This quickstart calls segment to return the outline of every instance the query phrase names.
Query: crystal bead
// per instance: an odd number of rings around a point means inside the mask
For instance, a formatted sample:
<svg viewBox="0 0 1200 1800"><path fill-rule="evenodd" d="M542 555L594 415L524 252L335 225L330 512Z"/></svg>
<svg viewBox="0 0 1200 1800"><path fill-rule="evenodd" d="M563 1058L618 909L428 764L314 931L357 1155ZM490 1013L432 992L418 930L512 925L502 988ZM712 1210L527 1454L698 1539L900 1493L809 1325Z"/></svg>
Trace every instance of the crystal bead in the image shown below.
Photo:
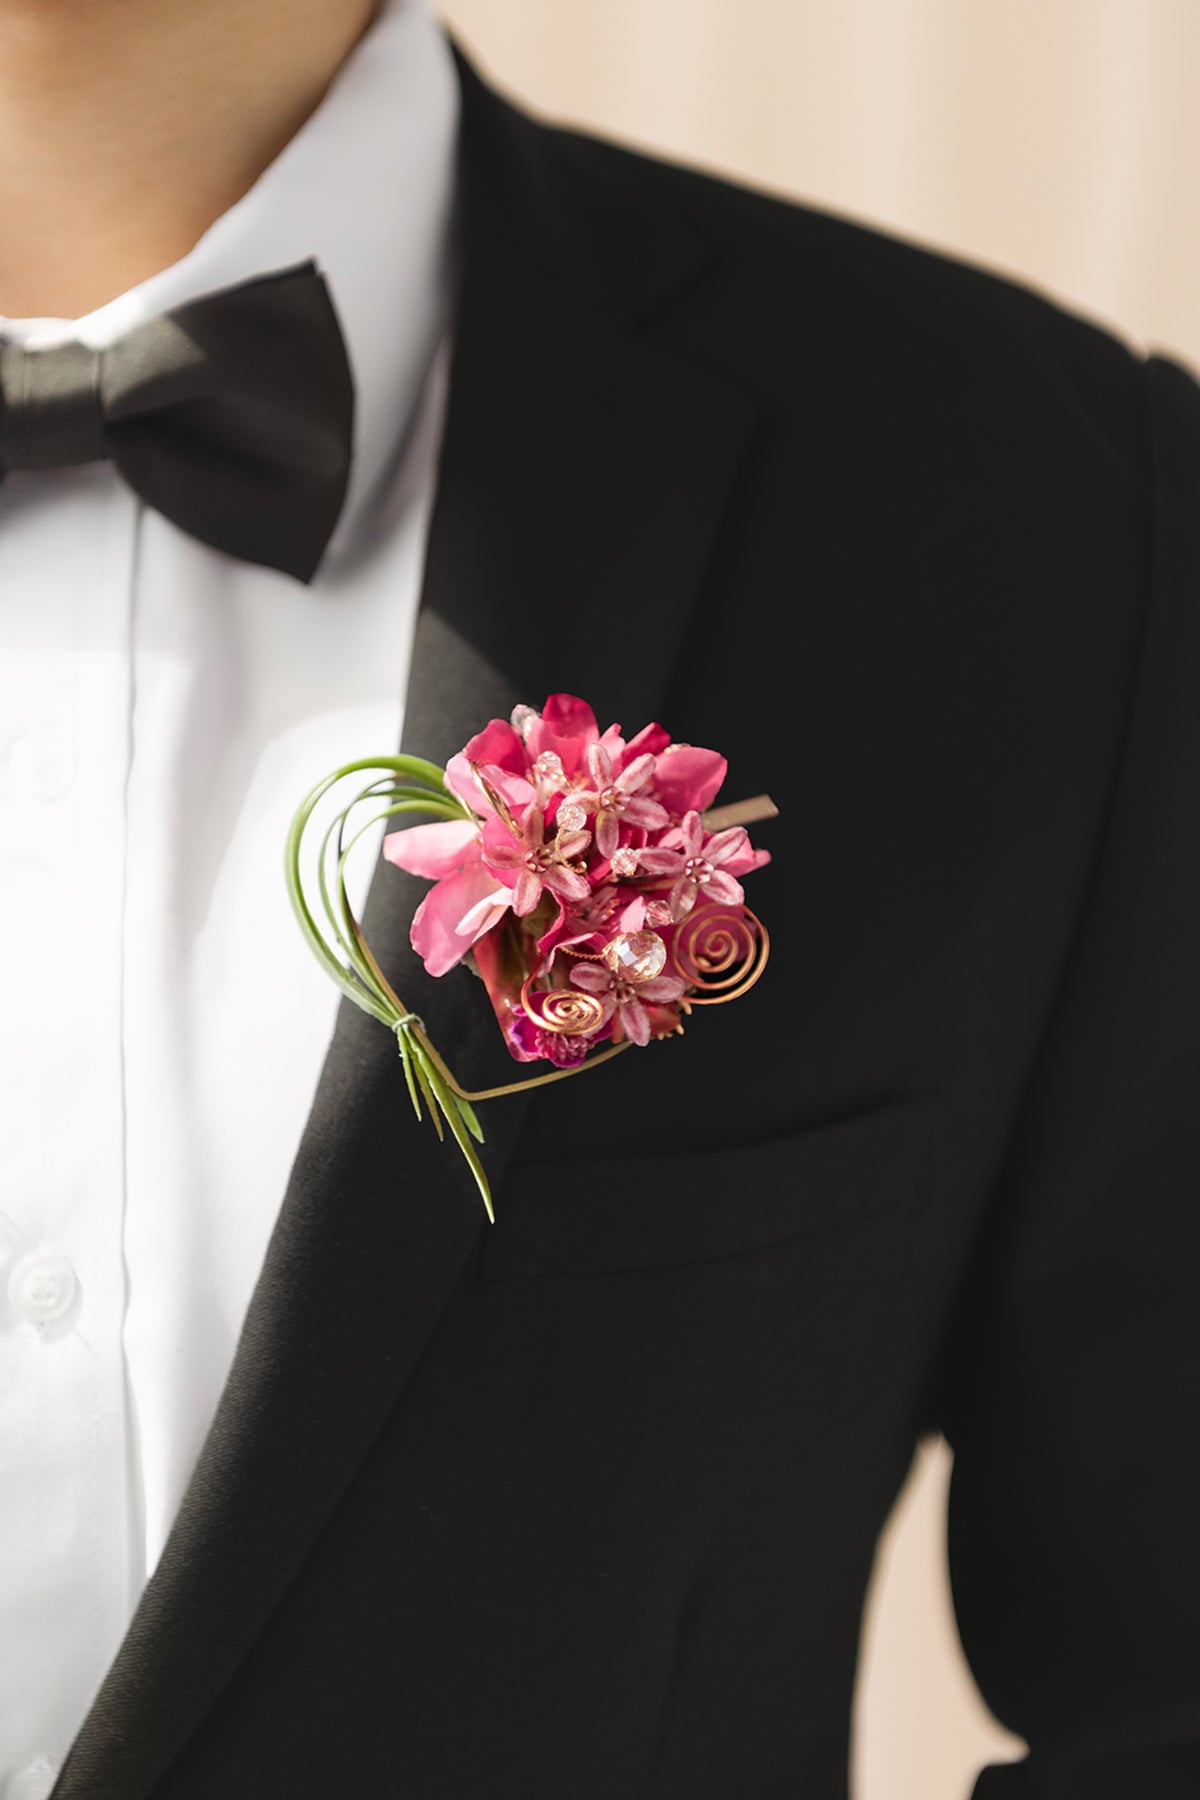
<svg viewBox="0 0 1200 1800"><path fill-rule="evenodd" d="M603 949L603 959L614 974L634 982L646 981L657 977L666 965L667 951L664 941L653 931L641 930L619 934Z"/></svg>

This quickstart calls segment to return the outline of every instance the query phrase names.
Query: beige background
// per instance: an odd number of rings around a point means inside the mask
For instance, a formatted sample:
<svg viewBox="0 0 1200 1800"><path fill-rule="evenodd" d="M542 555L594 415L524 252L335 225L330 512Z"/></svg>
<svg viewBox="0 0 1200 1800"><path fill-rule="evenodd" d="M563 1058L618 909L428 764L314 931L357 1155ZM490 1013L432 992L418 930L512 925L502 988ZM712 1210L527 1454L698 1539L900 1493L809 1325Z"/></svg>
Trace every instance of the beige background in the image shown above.
<svg viewBox="0 0 1200 1800"><path fill-rule="evenodd" d="M917 239L1030 282L1142 348L1164 348L1200 369L1200 240L1194 219L1200 154L1200 7L1195 0L442 0L439 10L490 79L542 112ZM855 1721L853 1800L967 1800L980 1765L1017 1757L1025 1747L989 1718L958 1647L945 1567L945 1493L951 1458L941 1439L925 1443L880 1545L866 1617Z"/></svg>

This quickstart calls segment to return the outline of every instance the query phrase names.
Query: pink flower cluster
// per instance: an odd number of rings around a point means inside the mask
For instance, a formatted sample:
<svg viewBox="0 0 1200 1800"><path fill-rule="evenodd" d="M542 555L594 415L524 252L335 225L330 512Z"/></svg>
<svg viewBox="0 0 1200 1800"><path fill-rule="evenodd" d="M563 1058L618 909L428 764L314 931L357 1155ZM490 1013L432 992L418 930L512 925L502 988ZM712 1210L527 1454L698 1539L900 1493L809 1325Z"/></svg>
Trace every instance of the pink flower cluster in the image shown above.
<svg viewBox="0 0 1200 1800"><path fill-rule="evenodd" d="M402 828L384 837L383 856L434 884L414 915L410 939L431 975L441 976L466 957L483 977L512 1054L521 1062L545 1058L561 1067L575 1066L599 1043L627 1039L641 1045L676 1028L689 982L670 955L676 930L697 908L741 909L744 899L740 877L769 861L769 853L752 847L744 827L707 831L703 817L725 779L726 759L714 751L671 741L661 726L652 723L627 741L615 725L600 733L592 708L575 696L554 694L540 711L518 706L509 722L494 719L446 765L447 783L472 811L472 819Z"/></svg>

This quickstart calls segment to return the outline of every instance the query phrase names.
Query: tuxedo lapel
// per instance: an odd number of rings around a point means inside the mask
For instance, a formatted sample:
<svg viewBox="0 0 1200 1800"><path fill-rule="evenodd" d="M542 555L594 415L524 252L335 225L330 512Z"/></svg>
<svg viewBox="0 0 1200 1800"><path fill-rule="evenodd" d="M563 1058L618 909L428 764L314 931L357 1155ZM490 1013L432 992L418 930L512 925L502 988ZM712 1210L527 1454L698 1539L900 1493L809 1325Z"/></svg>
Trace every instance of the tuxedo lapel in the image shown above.
<svg viewBox="0 0 1200 1800"><path fill-rule="evenodd" d="M558 689L584 694L603 716L635 730L655 715L752 411L745 399L650 343L638 319L703 271L704 251L677 216L639 188L625 166L512 110L458 57L465 101L460 161L462 272L444 439L402 745L441 763L487 720ZM387 1418L487 1222L459 1154L411 1117L394 1040L380 1024L344 1000L229 1380L160 1564L54 1790L56 1800L144 1800L226 1686ZM408 921L425 885L380 862L363 913L364 932L382 967L464 1084L475 1088L515 1076L480 986L465 970L432 982L408 946ZM520 1096L484 1104L485 1158L500 1208L503 1167L525 1111Z"/></svg>

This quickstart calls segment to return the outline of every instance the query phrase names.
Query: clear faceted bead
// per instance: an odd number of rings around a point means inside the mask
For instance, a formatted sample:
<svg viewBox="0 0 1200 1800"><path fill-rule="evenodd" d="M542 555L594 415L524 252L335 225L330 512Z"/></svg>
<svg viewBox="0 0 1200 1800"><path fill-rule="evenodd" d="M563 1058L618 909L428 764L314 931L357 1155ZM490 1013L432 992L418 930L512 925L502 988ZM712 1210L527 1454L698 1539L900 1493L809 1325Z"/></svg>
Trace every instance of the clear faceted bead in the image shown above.
<svg viewBox="0 0 1200 1800"><path fill-rule="evenodd" d="M604 948L603 955L605 961L614 974L634 982L649 980L658 976L666 965L667 953L665 942L653 931L642 930L620 934Z"/></svg>

